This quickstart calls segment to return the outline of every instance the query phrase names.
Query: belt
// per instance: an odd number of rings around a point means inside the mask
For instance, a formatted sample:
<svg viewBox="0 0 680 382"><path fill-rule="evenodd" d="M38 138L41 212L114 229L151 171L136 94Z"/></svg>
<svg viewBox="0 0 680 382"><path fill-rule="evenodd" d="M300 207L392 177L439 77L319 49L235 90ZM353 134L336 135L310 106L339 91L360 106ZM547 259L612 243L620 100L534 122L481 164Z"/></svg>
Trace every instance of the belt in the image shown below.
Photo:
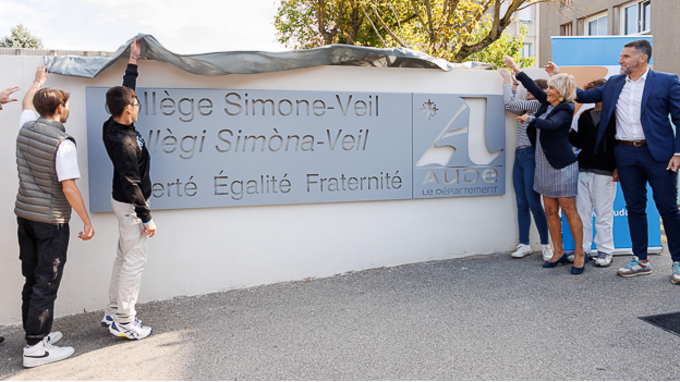
<svg viewBox="0 0 680 382"><path fill-rule="evenodd" d="M647 145L646 140L642 139L644 140L634 141L625 141L617 140L618 144L620 144L628 146L634 146L638 147Z"/></svg>

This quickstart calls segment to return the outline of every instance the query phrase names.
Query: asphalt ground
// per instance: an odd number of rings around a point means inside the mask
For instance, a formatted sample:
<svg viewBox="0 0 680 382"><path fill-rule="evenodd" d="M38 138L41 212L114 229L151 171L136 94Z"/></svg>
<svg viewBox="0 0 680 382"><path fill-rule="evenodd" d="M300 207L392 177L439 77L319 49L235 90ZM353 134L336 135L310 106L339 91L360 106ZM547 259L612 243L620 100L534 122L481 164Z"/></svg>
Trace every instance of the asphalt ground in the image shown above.
<svg viewBox="0 0 680 382"><path fill-rule="evenodd" d="M32 369L22 368L23 333L20 327L1 327L0 332L8 339L0 349L0 379L11 380L680 380L680 337L641 321L637 317L680 311L680 285L670 284L671 262L666 248L661 256L650 256L654 274L623 279L615 271L629 261L629 256L616 256L610 268L596 268L591 261L582 275L569 275L569 265L544 270L540 254L512 260L507 253L399 266L338 275L334 277L276 284L193 297L184 297L138 305L138 316L154 329L154 335L138 342L113 337L99 323L102 311L58 318L53 328L65 334L59 345L75 347L75 354L66 360Z"/></svg>

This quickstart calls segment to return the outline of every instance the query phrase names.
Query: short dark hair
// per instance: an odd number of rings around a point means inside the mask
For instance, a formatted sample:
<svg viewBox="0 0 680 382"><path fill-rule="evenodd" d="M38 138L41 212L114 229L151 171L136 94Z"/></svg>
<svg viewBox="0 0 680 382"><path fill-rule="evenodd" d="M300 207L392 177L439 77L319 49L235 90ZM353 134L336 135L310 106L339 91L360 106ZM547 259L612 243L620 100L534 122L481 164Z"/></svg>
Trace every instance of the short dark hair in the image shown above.
<svg viewBox="0 0 680 382"><path fill-rule="evenodd" d="M583 88L584 90L588 90L597 88L603 86L608 81L604 78L600 78L587 83Z"/></svg>
<svg viewBox="0 0 680 382"><path fill-rule="evenodd" d="M133 89L123 86L114 86L109 89L106 94L106 104L110 112L113 117L120 117L128 105L131 105L137 101L137 95Z"/></svg>
<svg viewBox="0 0 680 382"><path fill-rule="evenodd" d="M652 46L648 40L641 39L641 40L632 41L624 45L624 47L631 47L635 48L636 52L639 54L647 54L647 63L649 63L652 57Z"/></svg>
<svg viewBox="0 0 680 382"><path fill-rule="evenodd" d="M545 79L536 79L534 82L542 89L544 90L548 88L547 80Z"/></svg>
<svg viewBox="0 0 680 382"><path fill-rule="evenodd" d="M33 99L33 104L37 112L43 117L54 115L59 105L65 105L69 101L70 94L62 90L50 88L42 88L37 91Z"/></svg>

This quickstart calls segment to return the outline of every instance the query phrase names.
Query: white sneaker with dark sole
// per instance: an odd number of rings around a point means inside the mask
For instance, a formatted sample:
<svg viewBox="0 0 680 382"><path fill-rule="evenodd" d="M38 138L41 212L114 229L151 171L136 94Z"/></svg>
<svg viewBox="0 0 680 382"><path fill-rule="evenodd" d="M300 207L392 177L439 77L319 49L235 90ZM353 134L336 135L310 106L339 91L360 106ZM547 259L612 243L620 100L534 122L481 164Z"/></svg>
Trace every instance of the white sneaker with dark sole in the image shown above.
<svg viewBox="0 0 680 382"><path fill-rule="evenodd" d="M68 358L74 353L74 349L71 347L59 347L52 345L48 342L48 337L44 337L39 343L33 346L26 346L23 350L23 366L27 368L35 367L62 360Z"/></svg>
<svg viewBox="0 0 680 382"><path fill-rule="evenodd" d="M152 334L152 328L147 326L143 326L140 321L136 320L128 323L121 323L114 321L109 328L110 333L116 336L127 338L133 340L139 340L147 337Z"/></svg>

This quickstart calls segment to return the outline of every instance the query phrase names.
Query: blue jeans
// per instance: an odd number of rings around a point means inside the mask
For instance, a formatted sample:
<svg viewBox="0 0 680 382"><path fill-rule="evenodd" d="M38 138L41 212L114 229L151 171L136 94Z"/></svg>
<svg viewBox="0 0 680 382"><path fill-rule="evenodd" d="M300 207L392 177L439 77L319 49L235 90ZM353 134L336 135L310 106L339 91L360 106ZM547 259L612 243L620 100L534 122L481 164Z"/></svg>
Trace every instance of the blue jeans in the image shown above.
<svg viewBox="0 0 680 382"><path fill-rule="evenodd" d="M521 244L529 244L529 234L531 223L530 210L533 215L536 226L539 233L541 244L545 245L549 243L547 218L541 202L540 194L534 191L533 187L535 167L535 149L531 146L515 149L515 159L513 167L513 186L515 191L518 214L519 236L519 240Z"/></svg>
<svg viewBox="0 0 680 382"><path fill-rule="evenodd" d="M647 260L648 238L648 224L646 211L647 199L647 182L651 186L653 197L657 208L661 216L668 241L669 250L673 261L680 261L680 211L678 210L677 199L678 192L677 173L667 170L668 162L659 162L653 158L647 146L636 147L632 146L617 145L614 150L620 182L628 212L628 221L633 250L633 254L642 260Z"/></svg>

